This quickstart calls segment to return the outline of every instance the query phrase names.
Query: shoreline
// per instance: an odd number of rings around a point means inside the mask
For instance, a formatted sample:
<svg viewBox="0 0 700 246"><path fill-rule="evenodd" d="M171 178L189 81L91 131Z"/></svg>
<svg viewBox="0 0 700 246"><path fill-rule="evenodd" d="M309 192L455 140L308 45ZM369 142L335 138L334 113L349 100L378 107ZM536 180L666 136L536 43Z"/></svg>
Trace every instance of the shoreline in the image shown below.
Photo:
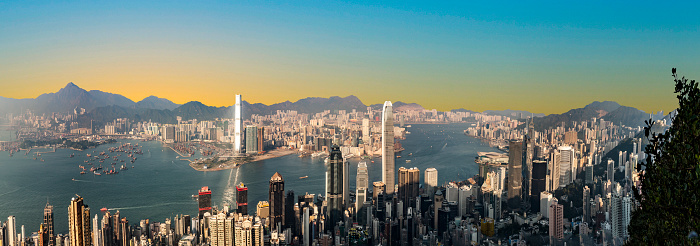
<svg viewBox="0 0 700 246"><path fill-rule="evenodd" d="M195 169L193 170L206 172L211 171L218 171L231 169L236 168L244 164L254 162L266 160L280 157L297 153L297 150L285 149L276 149L269 151L262 155L251 156L247 156L242 158L238 158L234 157L225 161L213 162L210 160L204 163L199 163L191 161L190 162L189 166ZM213 167L207 166L205 169L204 165L214 165L217 167Z"/></svg>

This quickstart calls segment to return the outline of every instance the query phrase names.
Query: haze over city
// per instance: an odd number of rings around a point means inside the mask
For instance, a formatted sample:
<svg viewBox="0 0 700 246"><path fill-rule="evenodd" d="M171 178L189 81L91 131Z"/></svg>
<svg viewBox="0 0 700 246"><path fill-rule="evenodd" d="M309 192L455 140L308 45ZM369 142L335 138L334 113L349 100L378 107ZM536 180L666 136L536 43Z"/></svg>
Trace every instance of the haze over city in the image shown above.
<svg viewBox="0 0 700 246"><path fill-rule="evenodd" d="M544 2L536 4L515 1L467 3L454 2L426 3L400 1L383 3L326 1L297 3L251 2L147 2L129 1L110 3L60 2L5 2L0 9L0 32L4 38L0 39L0 97L33 98L44 93L55 92L71 81L88 90L99 90L120 94L137 101L153 94L180 104L195 100L211 106L232 106L234 93L244 94L251 103L270 104L304 98L355 95L367 104L379 104L386 100L413 102L442 111L463 108L477 111L511 109L542 113L560 113L597 101L611 100L649 112L675 110L673 91L666 85L668 68L679 67L690 77L696 77L700 50L696 41L700 38L697 2L683 1L670 4L651 2Z"/></svg>

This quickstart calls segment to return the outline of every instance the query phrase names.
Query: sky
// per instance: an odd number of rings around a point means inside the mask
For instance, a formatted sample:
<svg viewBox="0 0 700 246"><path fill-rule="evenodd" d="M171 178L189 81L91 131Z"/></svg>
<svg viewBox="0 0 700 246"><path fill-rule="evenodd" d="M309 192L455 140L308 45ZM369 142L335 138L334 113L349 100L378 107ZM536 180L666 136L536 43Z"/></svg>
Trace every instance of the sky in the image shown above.
<svg viewBox="0 0 700 246"><path fill-rule="evenodd" d="M0 1L0 97L34 98L44 93L56 92L70 82L88 90L99 90L123 95L135 101L154 95L180 104L195 100L211 106L229 106L235 103L234 94L241 94L247 102L268 104L305 98L355 95L368 105L390 101L416 102L428 109L448 110L462 108L478 111L511 109L550 114L584 106L593 101L614 101L649 112L670 111L678 107L670 69L675 66L680 74L692 79L700 79L700 1L679 1L672 4L656 1L428 1L231 1Z"/></svg>

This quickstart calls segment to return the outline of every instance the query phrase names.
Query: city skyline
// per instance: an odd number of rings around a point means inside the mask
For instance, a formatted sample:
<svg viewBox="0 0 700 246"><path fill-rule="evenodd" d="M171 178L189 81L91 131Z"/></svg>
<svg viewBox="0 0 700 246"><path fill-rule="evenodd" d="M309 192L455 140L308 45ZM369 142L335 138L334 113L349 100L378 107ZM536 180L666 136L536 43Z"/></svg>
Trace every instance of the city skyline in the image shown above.
<svg viewBox="0 0 700 246"><path fill-rule="evenodd" d="M120 94L137 101L153 94L180 104L197 100L212 106L233 105L232 90L265 104L317 96L335 95L339 96L356 95L369 104L378 104L386 100L412 102L442 111L463 108L479 111L511 109L550 114L559 113L595 101L611 100L650 112L668 112L676 108L672 89L666 87L666 70L677 66L687 77L697 77L698 62L690 60L700 52L696 45L698 20L692 17L698 3L682 2L674 5L609 3L556 3L541 7L513 2L497 6L478 3L445 3L425 5L410 3L386 3L382 5L331 2L291 4L261 3L116 3L82 4L68 2L60 4L6 3L0 13L4 25L0 30L7 38L0 42L3 91L1 97L30 98L59 89L71 80L89 90L100 90Z"/></svg>

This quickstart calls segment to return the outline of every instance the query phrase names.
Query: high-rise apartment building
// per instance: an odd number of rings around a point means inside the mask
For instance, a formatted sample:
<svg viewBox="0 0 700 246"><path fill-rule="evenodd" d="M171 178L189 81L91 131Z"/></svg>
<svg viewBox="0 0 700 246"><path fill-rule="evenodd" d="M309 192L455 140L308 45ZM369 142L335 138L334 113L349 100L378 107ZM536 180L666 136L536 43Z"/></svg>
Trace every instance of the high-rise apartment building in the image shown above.
<svg viewBox="0 0 700 246"><path fill-rule="evenodd" d="M92 243L92 232L90 222L90 211L89 207L85 204L82 197L76 195L76 197L71 198L70 206L68 207L69 223L70 246L90 246Z"/></svg>
<svg viewBox="0 0 700 246"><path fill-rule="evenodd" d="M263 232L263 226L259 218L255 217L245 216L240 216L235 223L234 234L235 232L235 246L262 246L264 243Z"/></svg>
<svg viewBox="0 0 700 246"><path fill-rule="evenodd" d="M210 246L234 246L234 216L228 216L223 212L216 215L212 215L208 217L208 227L210 234Z"/></svg>
<svg viewBox="0 0 700 246"><path fill-rule="evenodd" d="M258 129L257 131L257 126L246 126L245 136L246 142L245 149L246 147L246 154L255 154L259 151L257 149L258 145L257 140L257 135Z"/></svg>
<svg viewBox="0 0 700 246"><path fill-rule="evenodd" d="M270 178L269 197L270 223L270 228L273 230L278 229L279 233L283 228L279 226L285 225L285 205L284 198L285 200L284 185L285 183L283 177L277 172Z"/></svg>
<svg viewBox="0 0 700 246"><path fill-rule="evenodd" d="M259 126L257 130L257 140L256 138L257 146L257 152L264 151L264 140L265 142L264 135L264 131L265 127L261 126Z"/></svg>
<svg viewBox="0 0 700 246"><path fill-rule="evenodd" d="M391 101L386 101L383 106L382 117L382 180L386 186L385 194L391 195L394 193L395 185L395 164L394 141L393 116L393 107Z"/></svg>
<svg viewBox="0 0 700 246"><path fill-rule="evenodd" d="M591 214L590 213L590 189L588 186L584 186L583 191L583 196L582 200L583 204L583 221L589 223Z"/></svg>
<svg viewBox="0 0 700 246"><path fill-rule="evenodd" d="M631 216L631 209L632 201L630 195L623 195L622 192L613 192L611 199L611 215L612 233L614 238L626 239L629 234L627 230L630 222Z"/></svg>
<svg viewBox="0 0 700 246"><path fill-rule="evenodd" d="M608 159L607 162L607 177L609 182L614 183L614 171L615 173L614 165L614 161L610 159Z"/></svg>
<svg viewBox="0 0 700 246"><path fill-rule="evenodd" d="M563 235L564 230L563 227L563 205L559 204L556 198L553 198L552 204L550 205L548 215L549 213L549 235L553 240L560 240L564 238Z"/></svg>

